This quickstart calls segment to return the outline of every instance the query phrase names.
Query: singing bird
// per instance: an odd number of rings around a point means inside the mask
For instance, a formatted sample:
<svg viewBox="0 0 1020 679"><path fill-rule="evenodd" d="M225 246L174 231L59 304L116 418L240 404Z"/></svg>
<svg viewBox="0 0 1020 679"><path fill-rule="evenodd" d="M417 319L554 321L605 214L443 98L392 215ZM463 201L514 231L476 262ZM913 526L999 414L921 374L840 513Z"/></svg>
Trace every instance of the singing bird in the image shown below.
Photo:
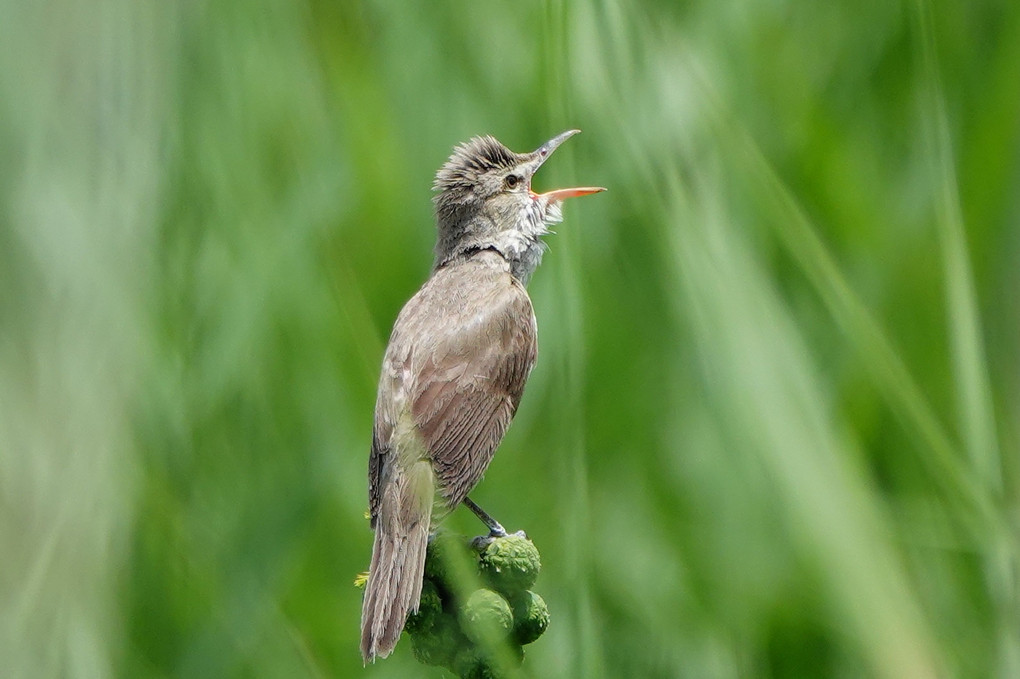
<svg viewBox="0 0 1020 679"><path fill-rule="evenodd" d="M398 314L384 357L377 397L369 470L370 519L375 536L362 610L361 651L365 662L391 654L410 611L417 611L422 585L426 547L431 531L444 516L463 502L485 522L493 536L505 536L505 530L467 497L487 468L518 407L537 354L537 326L532 304L525 287L542 258L550 225L561 222L561 201L605 190L599 187L568 188L537 194L531 188L532 177L558 146L579 131L570 129L529 153L515 153L491 136L476 137L456 147L434 181L437 240L431 276Z"/></svg>

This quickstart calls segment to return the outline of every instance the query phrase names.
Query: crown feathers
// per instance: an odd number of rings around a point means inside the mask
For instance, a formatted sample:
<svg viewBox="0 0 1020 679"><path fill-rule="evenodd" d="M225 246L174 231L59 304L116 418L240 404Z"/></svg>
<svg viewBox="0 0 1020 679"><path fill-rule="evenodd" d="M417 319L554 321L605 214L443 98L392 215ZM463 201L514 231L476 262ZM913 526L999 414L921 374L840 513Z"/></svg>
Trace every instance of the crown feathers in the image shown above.
<svg viewBox="0 0 1020 679"><path fill-rule="evenodd" d="M443 191L453 188L464 187L474 184L482 174L494 169L512 169L521 161L520 157L490 135L472 137L469 141L457 146L447 161L437 173L433 188L437 191Z"/></svg>

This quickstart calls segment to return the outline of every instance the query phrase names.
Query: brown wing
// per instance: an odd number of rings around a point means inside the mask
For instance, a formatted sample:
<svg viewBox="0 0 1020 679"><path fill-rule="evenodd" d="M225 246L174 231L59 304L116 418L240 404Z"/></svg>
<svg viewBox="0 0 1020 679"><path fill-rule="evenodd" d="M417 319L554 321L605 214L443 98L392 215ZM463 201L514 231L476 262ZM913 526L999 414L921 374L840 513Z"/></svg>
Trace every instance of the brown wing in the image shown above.
<svg viewBox="0 0 1020 679"><path fill-rule="evenodd" d="M452 507L461 502L484 474L516 411L536 356L536 326L530 300L520 283L508 276L506 282L490 296L465 302L459 314L460 331L437 346L418 374L412 412L424 438L444 495Z"/></svg>
<svg viewBox="0 0 1020 679"><path fill-rule="evenodd" d="M388 441L404 407L408 407L439 479L440 491L451 507L457 505L480 480L519 405L525 383L537 356L536 327L532 305L523 286L507 272L481 260L455 265L437 272L405 307L397 321L384 364L370 467L370 493L375 513L377 489L385 483Z"/></svg>

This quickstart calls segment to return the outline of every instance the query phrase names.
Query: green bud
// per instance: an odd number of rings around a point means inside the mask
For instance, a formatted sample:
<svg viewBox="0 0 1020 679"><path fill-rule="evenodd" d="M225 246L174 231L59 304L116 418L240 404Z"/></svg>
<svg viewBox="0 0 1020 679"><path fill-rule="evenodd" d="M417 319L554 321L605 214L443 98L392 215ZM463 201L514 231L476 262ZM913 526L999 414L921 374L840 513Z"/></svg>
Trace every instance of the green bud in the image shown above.
<svg viewBox="0 0 1020 679"><path fill-rule="evenodd" d="M514 636L518 643L523 645L532 643L540 637L547 629L550 621L550 617L547 605L540 595L530 591L525 591L512 598L512 608L514 620Z"/></svg>
<svg viewBox="0 0 1020 679"><path fill-rule="evenodd" d="M458 631L456 622L451 615L439 614L434 617L433 624L426 630L421 630L411 633L411 641L413 654L418 661L426 665L445 666L449 665L459 649L469 645L467 641Z"/></svg>
<svg viewBox="0 0 1020 679"><path fill-rule="evenodd" d="M525 537L517 535L511 535L494 539L480 555L480 570L483 576L493 588L510 596L529 589L534 585L541 567L539 553L532 542Z"/></svg>
<svg viewBox="0 0 1020 679"><path fill-rule="evenodd" d="M512 676L517 676L513 669L521 667L524 657L524 651L521 646L511 643L490 652L477 646L469 645L458 651L449 668L462 679L505 679Z"/></svg>
<svg viewBox="0 0 1020 679"><path fill-rule="evenodd" d="M478 561L477 553L470 549L468 541L462 536L440 532L432 537L427 548L424 575L426 579L432 580L442 593L450 592L457 594L474 579Z"/></svg>
<svg viewBox="0 0 1020 679"><path fill-rule="evenodd" d="M460 649L449 668L461 679L497 679L498 676L485 658L476 647L470 646Z"/></svg>
<svg viewBox="0 0 1020 679"><path fill-rule="evenodd" d="M427 632L432 626L435 620L442 612L442 602L438 590L431 580L426 579L423 583L418 612L410 614L405 624L405 629L408 633L413 635L419 632Z"/></svg>
<svg viewBox="0 0 1020 679"><path fill-rule="evenodd" d="M508 602L497 592L486 589L479 589L472 593L461 609L461 620L464 633L468 638L481 646L490 648L507 638L513 628L513 616Z"/></svg>

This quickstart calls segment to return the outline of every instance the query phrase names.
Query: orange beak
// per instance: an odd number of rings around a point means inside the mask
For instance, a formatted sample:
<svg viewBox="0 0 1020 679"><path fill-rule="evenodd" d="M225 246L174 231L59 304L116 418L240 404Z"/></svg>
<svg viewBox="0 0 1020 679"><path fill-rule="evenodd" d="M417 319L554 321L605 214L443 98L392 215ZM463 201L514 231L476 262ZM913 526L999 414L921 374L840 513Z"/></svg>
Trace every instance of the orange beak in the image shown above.
<svg viewBox="0 0 1020 679"><path fill-rule="evenodd" d="M545 198L550 202L562 201L567 198L578 197L597 193L607 190L603 187L577 187L573 188L558 189L540 194L531 193L533 199Z"/></svg>

